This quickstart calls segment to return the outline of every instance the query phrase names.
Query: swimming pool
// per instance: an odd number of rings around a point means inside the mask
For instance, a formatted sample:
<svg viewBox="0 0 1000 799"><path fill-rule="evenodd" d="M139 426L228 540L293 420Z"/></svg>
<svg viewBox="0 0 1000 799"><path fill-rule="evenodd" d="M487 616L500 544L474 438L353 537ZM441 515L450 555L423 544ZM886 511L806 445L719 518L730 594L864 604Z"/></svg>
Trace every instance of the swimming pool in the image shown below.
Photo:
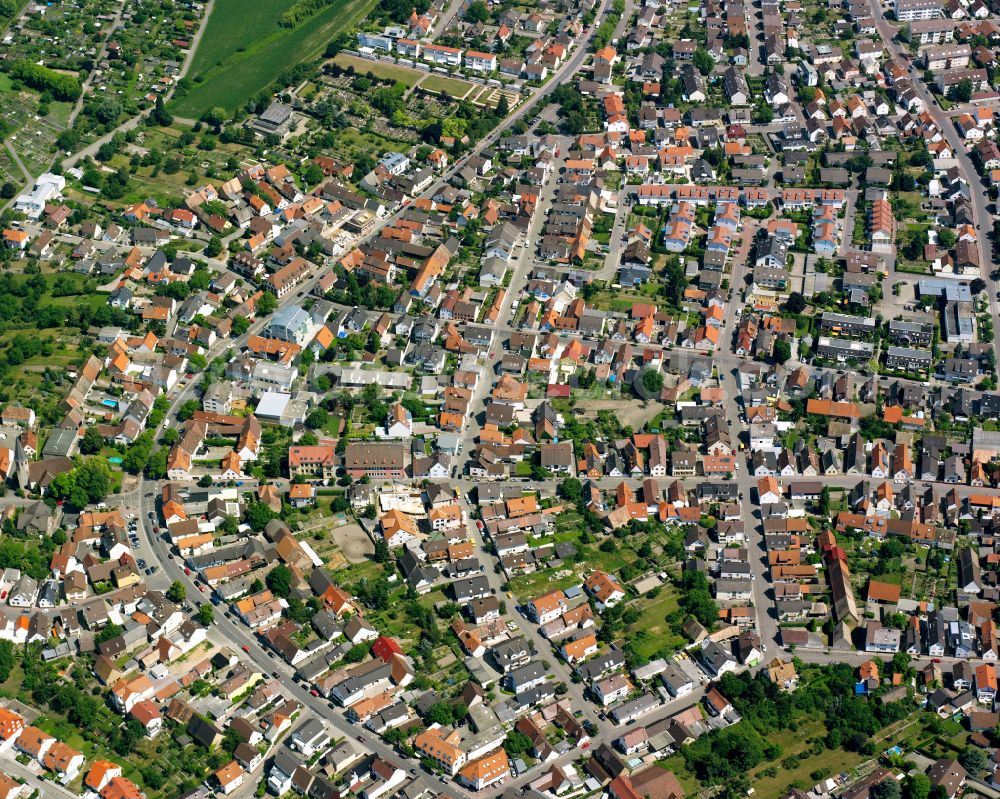
<svg viewBox="0 0 1000 799"><path fill-rule="evenodd" d="M107 459L109 460L108 461L113 464L119 465L123 462L122 458L115 457L111 457Z"/></svg>
<svg viewBox="0 0 1000 799"><path fill-rule="evenodd" d="M116 400L110 399L104 399L100 402L104 405L112 408L116 408L118 404Z"/></svg>

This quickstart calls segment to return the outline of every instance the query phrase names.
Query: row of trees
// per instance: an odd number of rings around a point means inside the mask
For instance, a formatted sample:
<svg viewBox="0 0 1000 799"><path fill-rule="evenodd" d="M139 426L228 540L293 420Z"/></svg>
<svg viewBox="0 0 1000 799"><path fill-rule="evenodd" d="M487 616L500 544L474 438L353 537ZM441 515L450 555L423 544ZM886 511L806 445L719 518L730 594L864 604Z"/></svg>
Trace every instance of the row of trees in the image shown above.
<svg viewBox="0 0 1000 799"><path fill-rule="evenodd" d="M7 72L13 78L19 80L37 91L51 95L53 99L70 102L75 102L80 96L82 89L80 82L77 78L58 72L41 65L34 63L27 59L17 59L8 65Z"/></svg>
<svg viewBox="0 0 1000 799"><path fill-rule="evenodd" d="M332 4L336 0L298 0L280 15L278 24L282 27L291 28L295 27L315 14L322 9Z"/></svg>

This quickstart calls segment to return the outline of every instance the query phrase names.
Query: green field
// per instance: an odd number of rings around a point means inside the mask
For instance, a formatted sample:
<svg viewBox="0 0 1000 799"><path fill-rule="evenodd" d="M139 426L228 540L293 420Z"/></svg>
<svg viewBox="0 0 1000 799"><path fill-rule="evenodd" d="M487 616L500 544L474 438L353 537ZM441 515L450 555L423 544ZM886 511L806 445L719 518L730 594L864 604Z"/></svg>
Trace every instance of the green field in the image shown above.
<svg viewBox="0 0 1000 799"><path fill-rule="evenodd" d="M274 0L268 3L253 3L248 5L237 0L215 0L211 15L206 24L205 30L191 64L190 75L194 77L217 67L237 54L245 51L259 40L265 31L276 31L281 14L293 4L294 0Z"/></svg>
<svg viewBox="0 0 1000 799"><path fill-rule="evenodd" d="M427 76L420 84L420 88L430 92L442 93L458 99L464 98L469 92L473 88L473 84L460 80L440 75L433 74Z"/></svg>
<svg viewBox="0 0 1000 799"><path fill-rule="evenodd" d="M248 5L240 0L216 0L189 74L195 82L187 94L171 103L171 111L182 117L198 117L208 109L219 105L231 112L273 82L281 72L303 61L318 57L332 38L341 31L349 29L363 19L374 5L374 0L337 0L294 29L278 28L277 19L292 3L288 0Z"/></svg>
<svg viewBox="0 0 1000 799"><path fill-rule="evenodd" d="M353 67L356 73L364 76L370 72L377 78L385 80L391 80L402 83L409 88L416 84L425 73L419 70L408 67L363 58L345 53L340 53L334 59L334 63L343 68Z"/></svg>
<svg viewBox="0 0 1000 799"><path fill-rule="evenodd" d="M638 621L626 627L625 632L631 642L634 652L642 658L654 659L684 646L684 639L674 633L666 622L666 617L678 610L678 593L669 583L662 586L660 594L653 600L639 599L634 606L641 611Z"/></svg>

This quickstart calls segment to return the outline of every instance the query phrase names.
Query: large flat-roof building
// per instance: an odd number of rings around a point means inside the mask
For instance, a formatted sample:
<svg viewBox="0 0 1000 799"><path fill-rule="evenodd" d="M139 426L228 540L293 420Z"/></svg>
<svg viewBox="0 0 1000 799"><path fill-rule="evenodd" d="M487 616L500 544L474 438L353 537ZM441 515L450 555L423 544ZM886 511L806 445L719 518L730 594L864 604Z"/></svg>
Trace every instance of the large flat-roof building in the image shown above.
<svg viewBox="0 0 1000 799"><path fill-rule="evenodd" d="M289 133L293 117L293 108L280 102L272 102L264 112L248 123L250 128L261 135L277 135L283 138Z"/></svg>
<svg viewBox="0 0 1000 799"><path fill-rule="evenodd" d="M407 476L408 457L408 449L405 445L390 443L352 443L347 446L344 459L344 465L349 476L357 478L367 476L377 478L401 479Z"/></svg>

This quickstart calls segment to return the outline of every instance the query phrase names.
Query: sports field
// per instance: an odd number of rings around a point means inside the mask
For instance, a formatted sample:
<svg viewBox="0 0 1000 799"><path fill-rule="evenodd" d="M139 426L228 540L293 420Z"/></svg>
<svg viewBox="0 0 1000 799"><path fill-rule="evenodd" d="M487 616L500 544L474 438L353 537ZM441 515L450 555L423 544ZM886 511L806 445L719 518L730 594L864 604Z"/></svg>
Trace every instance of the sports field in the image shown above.
<svg viewBox="0 0 1000 799"><path fill-rule="evenodd" d="M276 79L281 72L302 61L317 58L336 34L351 27L364 18L374 5L375 0L337 0L293 29L278 27L278 18L293 4L293 0L271 0L267 2L248 3L244 0L216 0L188 75L195 81L190 91L170 104L171 111L180 117L197 118L208 109L217 106L233 111Z"/></svg>

